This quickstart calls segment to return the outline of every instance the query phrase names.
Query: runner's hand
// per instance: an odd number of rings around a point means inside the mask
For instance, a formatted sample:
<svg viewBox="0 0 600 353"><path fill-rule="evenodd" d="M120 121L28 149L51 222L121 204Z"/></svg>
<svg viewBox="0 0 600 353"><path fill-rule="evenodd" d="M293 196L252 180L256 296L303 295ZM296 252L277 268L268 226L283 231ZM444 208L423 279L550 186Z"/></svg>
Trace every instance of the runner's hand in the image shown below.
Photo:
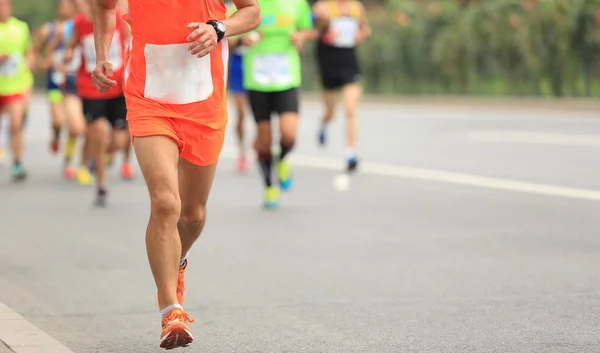
<svg viewBox="0 0 600 353"><path fill-rule="evenodd" d="M299 32L295 32L290 35L290 38L293 44L299 52L302 52L303 46L305 41L305 37L303 33Z"/></svg>
<svg viewBox="0 0 600 353"><path fill-rule="evenodd" d="M102 92L106 92L108 91L117 85L117 82L108 78L113 76L113 67L111 63L107 60L99 61L92 74L92 80L95 87L98 91Z"/></svg>
<svg viewBox="0 0 600 353"><path fill-rule="evenodd" d="M191 54L196 56L200 58L208 54L216 47L218 38L215 30L213 26L204 23L194 22L187 25L187 29L192 29L193 31L187 38L188 41L192 42L188 48Z"/></svg>
<svg viewBox="0 0 600 353"><path fill-rule="evenodd" d="M255 44L261 39L261 35L260 34L256 32L253 32L241 38L242 44L243 45L246 47L251 47Z"/></svg>
<svg viewBox="0 0 600 353"><path fill-rule="evenodd" d="M64 63L69 63L73 60L74 54L74 50L72 49L67 49L64 56L63 61L64 59Z"/></svg>

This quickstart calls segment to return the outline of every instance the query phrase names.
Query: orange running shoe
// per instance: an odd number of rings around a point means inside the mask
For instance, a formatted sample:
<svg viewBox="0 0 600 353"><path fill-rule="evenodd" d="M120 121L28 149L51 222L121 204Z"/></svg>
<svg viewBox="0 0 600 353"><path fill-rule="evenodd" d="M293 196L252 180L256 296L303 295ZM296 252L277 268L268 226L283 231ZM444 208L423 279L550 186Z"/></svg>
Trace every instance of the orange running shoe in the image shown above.
<svg viewBox="0 0 600 353"><path fill-rule="evenodd" d="M185 289L185 271L187 267L187 260L186 258L183 265L179 267L179 271L177 287L177 295L178 303L179 305L183 305L184 301ZM163 307L160 300L160 296L158 296L158 300L159 310L162 310Z"/></svg>
<svg viewBox="0 0 600 353"><path fill-rule="evenodd" d="M64 169L64 177L68 180L73 180L76 178L77 174L77 173L76 169L70 166L66 166Z"/></svg>
<svg viewBox="0 0 600 353"><path fill-rule="evenodd" d="M195 320L181 309L177 308L173 308L162 318L162 332L160 338L160 347L168 350L180 347L188 347L193 341L193 337L187 324Z"/></svg>
<svg viewBox="0 0 600 353"><path fill-rule="evenodd" d="M238 160L236 166L238 173L242 174L246 173L247 169L248 169L247 160L245 156L241 156Z"/></svg>
<svg viewBox="0 0 600 353"><path fill-rule="evenodd" d="M59 153L58 152L60 148L58 140L52 140L50 143L50 149L52 153L53 154Z"/></svg>
<svg viewBox="0 0 600 353"><path fill-rule="evenodd" d="M133 178L133 169L130 163L123 163L121 170L121 175L123 179L130 180Z"/></svg>

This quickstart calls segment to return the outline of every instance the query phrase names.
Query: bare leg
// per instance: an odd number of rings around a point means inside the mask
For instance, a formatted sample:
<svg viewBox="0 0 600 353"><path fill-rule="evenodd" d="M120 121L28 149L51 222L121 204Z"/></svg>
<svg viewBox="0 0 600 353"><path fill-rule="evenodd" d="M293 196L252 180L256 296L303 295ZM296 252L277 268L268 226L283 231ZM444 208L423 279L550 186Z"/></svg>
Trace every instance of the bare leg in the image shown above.
<svg viewBox="0 0 600 353"><path fill-rule="evenodd" d="M206 217L206 206L216 169L216 163L210 166L202 167L194 165L184 159L180 159L179 166L179 192L181 200L181 214L178 224L178 228L182 246L181 255L181 259L184 258L200 235L204 226Z"/></svg>
<svg viewBox="0 0 600 353"><path fill-rule="evenodd" d="M179 303L176 295L179 266L182 250L182 245L177 226L182 210L178 187L177 165L179 157L178 145L171 139L161 136L152 136L150 137L135 137L134 144L136 155L150 193L151 205L150 218L146 234L146 246L150 265L160 297L161 309Z"/></svg>

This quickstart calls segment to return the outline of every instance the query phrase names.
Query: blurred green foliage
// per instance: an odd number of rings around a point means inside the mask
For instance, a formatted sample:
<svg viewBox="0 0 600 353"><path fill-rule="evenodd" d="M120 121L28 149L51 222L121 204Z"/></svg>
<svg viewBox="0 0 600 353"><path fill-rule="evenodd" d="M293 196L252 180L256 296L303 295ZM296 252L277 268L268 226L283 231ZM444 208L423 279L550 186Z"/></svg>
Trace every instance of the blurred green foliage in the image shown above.
<svg viewBox="0 0 600 353"><path fill-rule="evenodd" d="M600 0L482 0L478 1L432 0L427 1L388 0L380 6L369 6L369 16L374 36L360 48L361 65L365 75L367 92L422 94L459 94L505 96L600 96ZM306 84L312 88L318 87L316 81L306 80ZM308 79L315 67L306 67Z"/></svg>
<svg viewBox="0 0 600 353"><path fill-rule="evenodd" d="M430 94L572 96L600 95L600 0L365 0L369 13L369 19L374 34L359 50L367 91L375 93ZM54 1L42 0L14 0L15 14L36 28L54 16ZM314 59L314 45L308 45L305 53L303 81L305 89L319 89Z"/></svg>

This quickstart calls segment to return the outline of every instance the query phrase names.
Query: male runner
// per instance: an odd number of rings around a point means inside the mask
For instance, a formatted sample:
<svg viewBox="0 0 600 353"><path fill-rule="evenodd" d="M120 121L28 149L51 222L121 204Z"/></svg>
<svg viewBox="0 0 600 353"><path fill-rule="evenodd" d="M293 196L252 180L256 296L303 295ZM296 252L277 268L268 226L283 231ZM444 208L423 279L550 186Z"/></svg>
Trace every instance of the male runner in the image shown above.
<svg viewBox="0 0 600 353"><path fill-rule="evenodd" d="M355 149L357 129L356 109L362 93L361 78L357 56L355 48L370 36L371 31L367 21L365 9L361 2L354 0L320 0L312 7L320 34L320 38L317 45L317 59L324 91L323 96L325 112L319 134L319 142L323 147L327 141L326 129L333 117L336 101L336 91L341 90L347 117L347 133L345 157L348 172L353 172L357 169L358 160Z"/></svg>
<svg viewBox="0 0 600 353"><path fill-rule="evenodd" d="M256 0L234 0L238 12L226 19L226 8L221 0L173 0L167 1L129 0L129 20L133 33L130 56L126 66L124 90L127 97L128 119L137 158L147 184L151 200L150 218L146 234L147 253L157 287L162 319L161 347L169 349L188 345L194 340L186 323L194 320L183 310L184 274L187 263L187 254L201 232L205 222L206 204L223 143L227 121L226 78L228 51L224 37L238 35L256 28L260 22L260 12ZM116 25L115 8L118 0L95 0L95 16L97 65L93 73L94 85L102 92L113 90L117 85L115 64L109 57L111 40Z"/></svg>
<svg viewBox="0 0 600 353"><path fill-rule="evenodd" d="M278 114L281 139L280 143L281 151L275 162L281 189L286 191L291 188L292 178L289 163L285 158L294 146L297 132L299 103L298 90L301 83L301 64L299 52L307 39L311 39L312 32L312 16L310 7L306 0L259 0L263 20L258 29L260 38L246 53L244 59L244 86L248 91L250 103L257 126L256 146L260 168L264 179L265 187L263 203L266 208L276 207L279 201L279 188L272 185L272 171L273 157L271 151L272 139L271 116L274 112Z"/></svg>
<svg viewBox="0 0 600 353"><path fill-rule="evenodd" d="M76 78L77 92L83 103L83 111L88 124L87 138L89 155L93 161L95 166L97 190L96 195L96 205L105 207L107 194L106 185L106 154L109 144L109 137L107 133L107 122L114 129L124 130L127 126L126 117L127 112L122 87L124 68L124 44L128 39L129 34L124 22L120 18L121 12L114 14L115 18L119 17L115 31L110 43L110 58L114 65L114 78L117 84L106 92L99 92L95 89L91 75L96 65L96 58L94 32L94 26L91 13L93 0L79 0L78 5L80 12L73 20L74 28L72 36L68 46L66 58L68 62L73 58L73 50L78 44L82 49L82 63Z"/></svg>
<svg viewBox="0 0 600 353"><path fill-rule="evenodd" d="M26 173L21 164L24 144L23 137L23 121L26 109L28 95L33 84L33 76L31 70L35 64L35 55L33 50L31 37L28 25L12 16L12 0L0 0L0 116L7 114L10 120L10 126L11 144L13 156L12 176L15 181L25 180Z"/></svg>
<svg viewBox="0 0 600 353"><path fill-rule="evenodd" d="M61 131L65 120L65 115L63 101L63 95L61 91L60 86L64 83L65 77L62 73L55 70L51 67L51 57L45 57L48 53L46 50L48 45L56 35L57 27L62 26L73 14L73 7L70 0L60 0L57 4L56 11L57 19L43 25L37 32L34 38L34 51L37 55L42 54L42 60L38 61L39 68L47 72L47 95L50 106L50 110L52 122L52 134L50 144L51 151L56 154L59 149ZM64 48L56 48L57 52ZM48 54L55 55L54 51Z"/></svg>

